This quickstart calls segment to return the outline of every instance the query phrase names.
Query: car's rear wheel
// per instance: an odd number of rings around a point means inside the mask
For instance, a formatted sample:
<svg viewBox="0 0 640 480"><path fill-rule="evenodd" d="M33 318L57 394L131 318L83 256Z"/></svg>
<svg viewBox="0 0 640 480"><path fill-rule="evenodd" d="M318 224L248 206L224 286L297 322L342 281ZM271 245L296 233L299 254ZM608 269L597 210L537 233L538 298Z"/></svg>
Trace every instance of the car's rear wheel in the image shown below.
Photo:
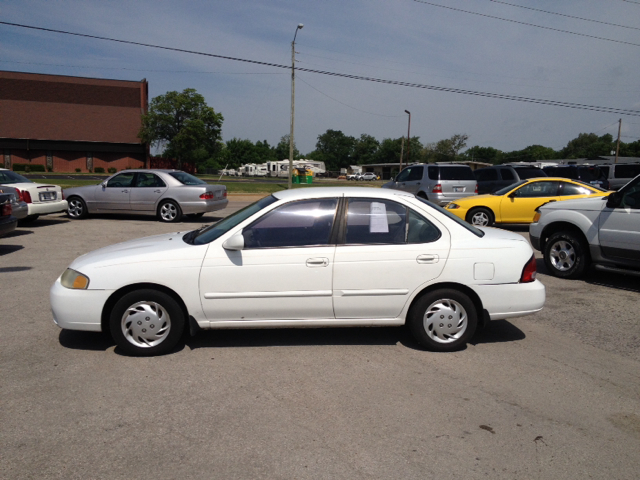
<svg viewBox="0 0 640 480"><path fill-rule="evenodd" d="M75 219L81 219L86 217L88 213L86 203L79 197L70 197L68 200L68 214L70 218Z"/></svg>
<svg viewBox="0 0 640 480"><path fill-rule="evenodd" d="M436 351L453 351L464 347L473 336L477 327L477 313L475 305L467 295L455 289L439 289L428 293L419 298L410 309L407 319L408 325L415 339L426 348Z"/></svg>
<svg viewBox="0 0 640 480"><path fill-rule="evenodd" d="M588 253L584 242L574 232L562 232L553 233L544 246L544 258L546 266L553 275L562 278L576 279L583 275L589 263Z"/></svg>
<svg viewBox="0 0 640 480"><path fill-rule="evenodd" d="M466 221L471 224L475 226L492 226L495 221L495 217L493 213L490 209L483 207L478 207L470 210L466 217Z"/></svg>
<svg viewBox="0 0 640 480"><path fill-rule="evenodd" d="M159 217L161 221L170 223L171 222L176 222L180 220L182 215L182 212L178 204L172 201L168 200L162 202L159 206L158 211Z"/></svg>
<svg viewBox="0 0 640 480"><path fill-rule="evenodd" d="M146 356L166 354L174 348L183 334L185 322L185 316L178 302L170 296L162 292L151 289L142 289L128 293L119 300L112 309L110 316L110 331L118 347L128 354L138 356Z"/></svg>

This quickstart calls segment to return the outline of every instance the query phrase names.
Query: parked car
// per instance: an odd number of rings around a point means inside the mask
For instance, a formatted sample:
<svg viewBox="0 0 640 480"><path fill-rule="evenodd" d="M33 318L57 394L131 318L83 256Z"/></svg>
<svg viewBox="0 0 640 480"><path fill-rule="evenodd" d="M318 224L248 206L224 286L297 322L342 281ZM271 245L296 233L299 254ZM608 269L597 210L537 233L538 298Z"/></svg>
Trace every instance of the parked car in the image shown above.
<svg viewBox="0 0 640 480"><path fill-rule="evenodd" d="M628 183L638 175L640 175L640 163L616 163L612 164L597 165L609 182L609 188L613 190L617 190Z"/></svg>
<svg viewBox="0 0 640 480"><path fill-rule="evenodd" d="M355 174L350 174L346 175L346 180L350 181L354 181L358 180L361 174L362 173L353 173Z"/></svg>
<svg viewBox="0 0 640 480"><path fill-rule="evenodd" d="M12 215L19 221L25 219L28 215L28 205L23 199L22 192L16 188L3 185L0 185L0 194L4 193L13 195L11 202L12 210Z"/></svg>
<svg viewBox="0 0 640 480"><path fill-rule="evenodd" d="M607 173L598 166L590 165L558 165L556 166L547 166L543 167L544 172L549 176L568 178L581 181L608 190L610 184L607 177Z"/></svg>
<svg viewBox="0 0 640 480"><path fill-rule="evenodd" d="M60 213L66 211L68 207L67 201L64 198L62 190L59 186L35 183L28 179L8 169L0 168L0 185L13 187L19 190L22 196L23 201L27 204L28 210L28 214L21 222L30 222L35 220L41 215Z"/></svg>
<svg viewBox="0 0 640 480"><path fill-rule="evenodd" d="M455 215L471 224L478 226L491 226L497 223L525 224L532 222L537 208L546 203L591 196L604 196L608 193L600 188L577 181L559 178L542 177L521 181L490 194L480 195L454 201L447 205L446 209Z"/></svg>
<svg viewBox="0 0 640 480"><path fill-rule="evenodd" d="M545 287L535 279L536 264L530 244L519 234L496 229L479 229L465 223L438 206L404 192L367 188L329 188L288 189L267 197L204 229L144 238L106 247L77 258L53 285L49 294L55 323L64 329L111 332L120 350L132 355L153 355L171 351L189 323L191 330L225 328L397 326L407 323L416 339L427 348L444 352L462 347L471 339L479 322L531 314L542 309L545 299Z"/></svg>
<svg viewBox="0 0 640 480"><path fill-rule="evenodd" d="M366 172L359 176L358 180L369 181L377 180L379 178L378 177L375 173L371 172Z"/></svg>
<svg viewBox="0 0 640 480"><path fill-rule="evenodd" d="M454 164L416 164L403 169L395 178L381 187L395 189L411 193L440 205L445 205L453 200L477 194L477 182L470 167L466 165Z"/></svg>
<svg viewBox="0 0 640 480"><path fill-rule="evenodd" d="M90 214L101 213L136 214L157 216L162 222L178 222L185 215L197 218L208 212L220 210L226 207L228 203L226 187L222 185L211 185L196 177L180 170L148 170L141 169L123 171L112 176L97 185L70 188L64 191L69 203L68 214L73 219L81 219Z"/></svg>
<svg viewBox="0 0 640 480"><path fill-rule="evenodd" d="M15 230L17 223L17 218L12 215L12 208L13 194L4 193L0 193L0 238L10 233Z"/></svg>
<svg viewBox="0 0 640 480"><path fill-rule="evenodd" d="M530 240L535 249L543 252L545 264L553 275L563 278L580 278L590 265L595 265L597 269L629 274L640 275L640 175L617 192L613 192L607 197L589 198L545 205L539 209L530 228Z"/></svg>
<svg viewBox="0 0 640 480"><path fill-rule="evenodd" d="M548 176L543 170L534 166L521 166L501 165L499 166L494 166L478 169L473 172L478 184L478 194L492 193L500 189L526 179L542 177Z"/></svg>

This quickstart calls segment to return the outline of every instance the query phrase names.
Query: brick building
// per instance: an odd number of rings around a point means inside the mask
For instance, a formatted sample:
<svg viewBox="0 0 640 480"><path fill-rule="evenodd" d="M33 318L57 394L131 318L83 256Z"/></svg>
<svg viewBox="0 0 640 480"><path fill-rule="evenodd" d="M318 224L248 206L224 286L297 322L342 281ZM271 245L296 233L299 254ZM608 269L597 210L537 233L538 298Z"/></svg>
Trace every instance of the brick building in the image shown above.
<svg viewBox="0 0 640 480"><path fill-rule="evenodd" d="M137 81L108 80L78 77L0 71L0 167L11 168L17 164L42 165L49 171L72 172L79 168L83 172L93 171L99 167L105 169L141 168L149 165L149 148L137 138L141 123L141 114L146 113L148 106L148 84L146 80Z"/></svg>

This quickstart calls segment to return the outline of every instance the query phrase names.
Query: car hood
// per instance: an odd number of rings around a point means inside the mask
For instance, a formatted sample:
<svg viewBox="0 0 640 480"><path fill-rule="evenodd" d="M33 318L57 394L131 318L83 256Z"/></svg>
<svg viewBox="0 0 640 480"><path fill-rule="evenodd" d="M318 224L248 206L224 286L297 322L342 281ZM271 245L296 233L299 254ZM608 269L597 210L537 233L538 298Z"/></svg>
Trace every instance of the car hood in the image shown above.
<svg viewBox="0 0 640 480"><path fill-rule="evenodd" d="M84 272L88 269L101 268L135 263L162 262L169 260L188 257L192 253L197 256L202 257L207 246L203 249L186 243L181 239L187 232L183 231L146 237L112 245L90 252L75 259L69 267L77 271Z"/></svg>
<svg viewBox="0 0 640 480"><path fill-rule="evenodd" d="M606 204L606 196L609 194L603 194L602 196L592 197L554 202L550 202L540 207L540 209L549 210L570 210L593 211L601 211Z"/></svg>

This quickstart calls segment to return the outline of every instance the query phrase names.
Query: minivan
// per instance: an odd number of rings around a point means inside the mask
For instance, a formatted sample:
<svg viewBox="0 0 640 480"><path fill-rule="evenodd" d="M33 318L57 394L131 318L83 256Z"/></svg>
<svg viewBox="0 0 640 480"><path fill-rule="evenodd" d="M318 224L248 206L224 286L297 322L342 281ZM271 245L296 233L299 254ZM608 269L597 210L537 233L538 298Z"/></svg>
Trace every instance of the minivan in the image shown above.
<svg viewBox="0 0 640 480"><path fill-rule="evenodd" d="M405 191L428 200L439 205L445 205L453 200L477 194L477 182L470 167L466 165L454 164L416 164L405 168L391 181L383 185L383 188L391 188Z"/></svg>
<svg viewBox="0 0 640 480"><path fill-rule="evenodd" d="M500 189L526 179L548 176L543 170L535 166L521 165L500 165L498 166L492 166L478 169L473 172L478 184L478 193L481 194L493 193Z"/></svg>

